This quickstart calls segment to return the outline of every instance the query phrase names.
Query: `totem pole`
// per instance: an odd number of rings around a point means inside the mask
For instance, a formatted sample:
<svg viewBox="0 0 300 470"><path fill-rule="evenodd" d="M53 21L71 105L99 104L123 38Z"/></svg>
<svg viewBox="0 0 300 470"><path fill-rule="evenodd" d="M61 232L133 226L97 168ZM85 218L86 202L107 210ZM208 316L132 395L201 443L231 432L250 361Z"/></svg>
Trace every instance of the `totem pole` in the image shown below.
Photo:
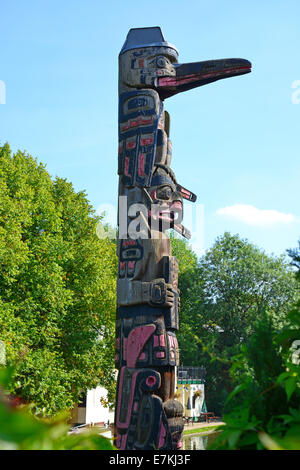
<svg viewBox="0 0 300 470"><path fill-rule="evenodd" d="M175 47L164 40L160 27L131 29L119 56L119 150L118 163L119 185L119 215L117 308L116 331L116 367L119 371L115 417L115 444L119 450L180 449L183 426L182 405L174 399L175 379L175 367L180 364L177 338L179 301L178 282L178 262L171 254L170 240L166 232L170 228L189 239L189 231L181 224L183 213L183 198L193 202L197 199L194 194L180 185L170 167L172 155L172 145L169 139L170 119L163 105L163 100L179 93L221 79L251 72L251 63L242 59L228 59L182 64L178 64L178 53Z"/></svg>

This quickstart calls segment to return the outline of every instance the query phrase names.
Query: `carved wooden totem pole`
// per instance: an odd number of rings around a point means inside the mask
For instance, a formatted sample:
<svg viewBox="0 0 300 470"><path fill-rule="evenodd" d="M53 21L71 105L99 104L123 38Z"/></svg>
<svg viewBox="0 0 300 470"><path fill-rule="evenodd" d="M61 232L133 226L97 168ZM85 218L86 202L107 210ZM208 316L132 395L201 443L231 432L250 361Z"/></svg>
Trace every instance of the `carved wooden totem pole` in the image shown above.
<svg viewBox="0 0 300 470"><path fill-rule="evenodd" d="M182 226L183 199L195 202L196 196L178 183L171 168L172 146L169 137L170 120L162 101L176 94L217 80L250 72L252 64L242 59L228 59L182 64L178 64L178 52L174 46L166 42L159 27L131 29L119 56L119 151L118 162L119 184L119 215L117 311L116 328L116 367L119 371L115 417L115 444L120 450L177 449L181 448L181 436L183 428L182 405L174 399L175 379L175 368L179 363L179 354L177 341L179 298L177 283L178 277L178 264L176 258L171 256L170 240L165 232L170 227L189 239L189 232Z"/></svg>

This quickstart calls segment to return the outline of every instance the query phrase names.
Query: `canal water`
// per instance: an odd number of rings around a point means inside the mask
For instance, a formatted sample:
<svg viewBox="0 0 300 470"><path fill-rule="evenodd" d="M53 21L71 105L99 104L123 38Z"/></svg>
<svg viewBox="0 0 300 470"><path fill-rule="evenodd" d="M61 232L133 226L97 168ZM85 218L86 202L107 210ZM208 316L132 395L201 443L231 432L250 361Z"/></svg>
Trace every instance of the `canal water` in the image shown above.
<svg viewBox="0 0 300 470"><path fill-rule="evenodd" d="M200 433L202 434L194 434L188 435L183 437L183 445L182 450L206 450L208 446L212 444L215 440L219 433L220 432L212 432L208 434ZM110 430L109 431L102 433L101 434L101 435L110 439L112 439L112 434Z"/></svg>
<svg viewBox="0 0 300 470"><path fill-rule="evenodd" d="M208 446L212 444L215 440L218 434L218 432L214 432L216 433L204 434L194 434L188 435L183 438L183 450L206 450Z"/></svg>

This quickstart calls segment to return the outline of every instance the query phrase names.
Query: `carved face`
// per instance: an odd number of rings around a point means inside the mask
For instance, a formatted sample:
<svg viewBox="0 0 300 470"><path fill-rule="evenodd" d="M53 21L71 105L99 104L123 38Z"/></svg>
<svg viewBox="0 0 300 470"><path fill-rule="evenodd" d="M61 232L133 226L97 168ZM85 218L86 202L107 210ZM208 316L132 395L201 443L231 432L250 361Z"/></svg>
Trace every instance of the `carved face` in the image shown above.
<svg viewBox="0 0 300 470"><path fill-rule="evenodd" d="M173 49L166 47L148 47L146 48L136 49L126 52L120 56L120 86L125 86L129 88L143 88L147 87L156 88L158 85L158 78L165 77L175 77L176 73L174 66L177 62L177 55Z"/></svg>
<svg viewBox="0 0 300 470"><path fill-rule="evenodd" d="M150 188L150 195L153 201L149 215L150 219L155 220L159 220L160 224L160 230L165 230L169 228L173 228L174 224L179 225L183 218L183 202L181 194L177 189L177 186L173 179L163 168L159 168L154 173L152 180L152 184Z"/></svg>

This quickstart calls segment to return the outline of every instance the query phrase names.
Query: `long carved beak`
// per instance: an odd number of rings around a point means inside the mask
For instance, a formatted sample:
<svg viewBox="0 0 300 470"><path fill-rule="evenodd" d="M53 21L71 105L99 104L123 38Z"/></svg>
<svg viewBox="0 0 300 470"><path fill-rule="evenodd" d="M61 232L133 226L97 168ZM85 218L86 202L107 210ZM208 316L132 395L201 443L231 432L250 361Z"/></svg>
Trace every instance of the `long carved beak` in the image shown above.
<svg viewBox="0 0 300 470"><path fill-rule="evenodd" d="M167 98L181 92L197 87L205 85L218 80L231 77L245 74L251 72L251 64L248 60L242 59L234 59L227 59L213 60L175 65L176 76L162 77L158 79L157 89L162 99Z"/></svg>

